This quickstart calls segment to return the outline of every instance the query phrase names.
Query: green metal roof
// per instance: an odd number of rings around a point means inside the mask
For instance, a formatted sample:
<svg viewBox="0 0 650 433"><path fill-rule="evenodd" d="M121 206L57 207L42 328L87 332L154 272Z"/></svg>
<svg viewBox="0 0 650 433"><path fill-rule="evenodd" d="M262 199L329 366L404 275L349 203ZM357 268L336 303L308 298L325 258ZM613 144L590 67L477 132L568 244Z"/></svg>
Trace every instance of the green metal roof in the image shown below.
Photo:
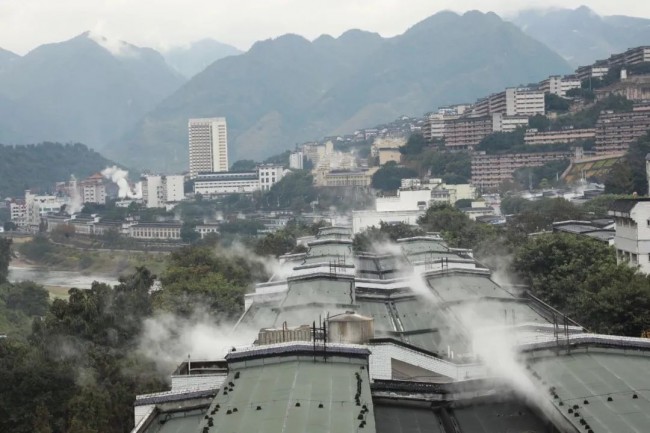
<svg viewBox="0 0 650 433"><path fill-rule="evenodd" d="M588 348L589 352L581 351L566 355L554 356L533 360L530 365L531 370L547 383L544 387L545 393L557 409L569 422L582 431L587 431L580 420L584 419L586 423L594 433L607 432L623 433L628 432L644 433L650 431L650 376L648 372L649 360L647 352L641 352ZM547 389L554 387L558 398L553 398Z"/></svg>
<svg viewBox="0 0 650 433"><path fill-rule="evenodd" d="M549 431L547 424L538 417L527 407L517 402L507 402L503 403L478 404L461 408L454 408L453 415L463 433L492 433L501 432L534 433L545 433Z"/></svg>
<svg viewBox="0 0 650 433"><path fill-rule="evenodd" d="M429 285L440 300L444 302L448 302L469 301L486 297L494 297L508 299L512 299L515 297L490 279L488 275L481 275L469 273L453 272L432 276L427 279Z"/></svg>
<svg viewBox="0 0 650 433"><path fill-rule="evenodd" d="M212 420L213 426L209 428L209 419L204 419L200 428L193 431L200 432L204 426L208 426L207 433L230 433L235 432L258 433L275 432L296 433L320 433L375 432L375 421L369 384L367 360L340 357L328 358L327 362L313 360L308 357L292 357L293 360L282 360L277 358L263 359L234 363L224 385L213 402L207 414ZM359 391L359 406L354 400ZM363 404L369 409L362 413ZM365 420L364 428L358 427Z"/></svg>
<svg viewBox="0 0 650 433"><path fill-rule="evenodd" d="M354 292L354 280L350 278L333 278L322 277L318 278L314 278L289 281L286 296L281 305L283 308L302 305L310 303L339 304L352 304Z"/></svg>
<svg viewBox="0 0 650 433"><path fill-rule="evenodd" d="M416 407L404 405L393 405L381 404L375 406L375 414L377 429L377 433L445 433L439 419L430 407Z"/></svg>

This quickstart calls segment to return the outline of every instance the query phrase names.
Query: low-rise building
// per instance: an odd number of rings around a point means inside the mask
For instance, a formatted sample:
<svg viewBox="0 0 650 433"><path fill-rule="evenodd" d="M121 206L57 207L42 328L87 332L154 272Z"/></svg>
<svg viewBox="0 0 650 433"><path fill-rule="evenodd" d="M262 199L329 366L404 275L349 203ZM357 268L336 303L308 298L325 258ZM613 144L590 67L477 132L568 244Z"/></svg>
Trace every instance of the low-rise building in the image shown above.
<svg viewBox="0 0 650 433"><path fill-rule="evenodd" d="M317 186L338 187L369 187L372 182L372 176L376 170L335 170L322 174L322 183Z"/></svg>
<svg viewBox="0 0 650 433"><path fill-rule="evenodd" d="M262 164L257 166L256 170L259 183L259 190L264 191L270 190L273 185L278 182L282 179L285 173L285 169L282 165L274 164Z"/></svg>
<svg viewBox="0 0 650 433"><path fill-rule="evenodd" d="M200 235L201 239L203 239L207 236L211 234L219 234L219 224L203 223L205 224L200 224L195 227L195 231Z"/></svg>
<svg viewBox="0 0 650 433"><path fill-rule="evenodd" d="M184 188L184 175L144 175L141 181L142 187L142 198L147 208L157 208L164 207L169 204L180 202L185 199Z"/></svg>
<svg viewBox="0 0 650 433"><path fill-rule="evenodd" d="M220 172L218 173L199 173L194 183L194 193L209 196L213 195L236 194L249 194L259 190L259 182L257 172Z"/></svg>
<svg viewBox="0 0 650 433"><path fill-rule="evenodd" d="M66 200L61 197L50 195L41 195L33 194L28 189L25 193L26 219L26 225L31 227L32 229L36 228L40 225L42 217L50 213L55 213L60 211L61 207L66 204Z"/></svg>
<svg viewBox="0 0 650 433"><path fill-rule="evenodd" d="M129 236L136 239L153 240L181 240L181 230L182 224L179 222L161 222L159 223L138 223L129 227L128 232Z"/></svg>

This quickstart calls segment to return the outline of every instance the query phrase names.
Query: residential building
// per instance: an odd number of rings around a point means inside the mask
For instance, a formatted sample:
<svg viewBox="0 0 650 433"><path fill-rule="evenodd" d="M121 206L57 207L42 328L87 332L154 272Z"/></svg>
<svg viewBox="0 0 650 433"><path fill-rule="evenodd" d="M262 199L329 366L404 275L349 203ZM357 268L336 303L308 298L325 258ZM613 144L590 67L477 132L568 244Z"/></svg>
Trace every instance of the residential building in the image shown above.
<svg viewBox="0 0 650 433"><path fill-rule="evenodd" d="M284 167L282 165L274 164L262 164L257 166L257 174L259 181L259 190L264 191L270 190L273 185L278 182L284 177L285 171Z"/></svg>
<svg viewBox="0 0 650 433"><path fill-rule="evenodd" d="M623 78L619 81L614 83L607 87L595 90L596 98L601 99L613 95L625 97L627 99L633 101L641 102L650 100L650 75L637 75Z"/></svg>
<svg viewBox="0 0 650 433"><path fill-rule="evenodd" d="M599 63L595 63L594 65L582 66L576 69L576 76L581 82L586 80L593 79L601 78L608 74L609 66L605 64Z"/></svg>
<svg viewBox="0 0 650 433"><path fill-rule="evenodd" d="M450 150L461 150L470 149L477 145L482 139L494 132L511 132L520 127L526 127L528 124L528 116L520 115L509 116L502 113L497 112L490 114L486 114L481 116L463 117L456 115L438 114L440 113L429 115L425 124L425 138L431 141L435 139L444 139L445 147Z"/></svg>
<svg viewBox="0 0 650 433"><path fill-rule="evenodd" d="M542 132L534 128L530 129L527 129L524 138L525 145L538 145L564 143L571 143L577 141L591 140L595 138L596 134L596 130L593 128L577 129L566 129L558 131L550 131Z"/></svg>
<svg viewBox="0 0 650 433"><path fill-rule="evenodd" d="M614 201L611 205L609 211L609 215L615 219L615 230L614 245L616 249L617 263L627 263L634 267L638 266L641 271L647 274L650 274L650 199L646 198L640 199L622 199Z"/></svg>
<svg viewBox="0 0 650 433"><path fill-rule="evenodd" d="M543 91L525 88L507 88L506 90L478 100L472 110L471 116L488 116L498 112L507 116L532 116L538 114L545 115L545 100Z"/></svg>
<svg viewBox="0 0 650 433"><path fill-rule="evenodd" d="M552 230L555 232L569 233L589 237L596 240L613 246L614 244L615 232L616 234L614 220L608 219L597 219L599 220L587 221L570 220L566 221L554 222Z"/></svg>
<svg viewBox="0 0 650 433"><path fill-rule="evenodd" d="M23 227L27 226L28 222L27 217L27 207L25 201L20 199L16 199L9 202L10 219L15 225L19 227Z"/></svg>
<svg viewBox="0 0 650 433"><path fill-rule="evenodd" d="M482 188L497 188L504 180L512 180L514 171L521 168L541 166L551 161L568 159L572 156L572 152L548 152L505 154L490 155L483 152L476 152L472 154L471 165L472 179L471 183L476 186Z"/></svg>
<svg viewBox="0 0 650 433"><path fill-rule="evenodd" d="M142 179L142 198L147 208L155 208L164 207L165 200L163 176L159 175L145 175Z"/></svg>
<svg viewBox="0 0 650 433"><path fill-rule="evenodd" d="M289 166L291 169L302 170L303 168L303 161L304 155L302 151L295 151L290 154Z"/></svg>
<svg viewBox="0 0 650 433"><path fill-rule="evenodd" d="M650 128L650 107L642 105L638 105L630 112L618 112L608 111L601 113L596 124L595 146L597 154L609 154L623 152L627 151L630 143L646 134Z"/></svg>
<svg viewBox="0 0 650 433"><path fill-rule="evenodd" d="M480 218L485 217L491 217L496 216L496 210L492 207L488 205L485 201L481 200L475 200L477 201L472 201L469 207L460 208L461 211L467 215L470 219L475 221Z"/></svg>
<svg viewBox="0 0 650 433"><path fill-rule="evenodd" d="M611 67L632 65L641 63L650 62L650 46L640 46L638 47L631 48L622 53L614 54L608 59L604 61Z"/></svg>
<svg viewBox="0 0 650 433"><path fill-rule="evenodd" d="M26 219L26 225L29 226L33 229L37 228L41 222L41 218L49 213L59 212L62 206L66 204L66 200L61 197L49 195L41 195L33 194L28 189L25 193Z"/></svg>
<svg viewBox="0 0 650 433"><path fill-rule="evenodd" d="M99 173L97 173L79 182L78 183L79 192L83 203L104 204L106 203L106 190L103 176Z"/></svg>
<svg viewBox="0 0 650 433"><path fill-rule="evenodd" d="M524 128L528 126L529 122L529 117L524 115L507 116L501 113L493 113L492 118L493 132L512 132L518 128Z"/></svg>
<svg viewBox="0 0 650 433"><path fill-rule="evenodd" d="M167 203L176 203L185 200L185 176L181 175L164 175L164 183L165 199Z"/></svg>
<svg viewBox="0 0 650 433"><path fill-rule="evenodd" d="M554 94L561 97L565 97L568 90L581 88L581 80L576 76L564 76L554 75L539 83L539 89L545 93Z"/></svg>
<svg viewBox="0 0 650 433"><path fill-rule="evenodd" d="M138 223L129 227L128 230L128 236L136 239L149 240L181 240L181 230L182 224L179 222L161 222L159 223Z"/></svg>
<svg viewBox="0 0 650 433"><path fill-rule="evenodd" d="M227 172L229 168L228 159L228 149L227 128L226 119L222 117L210 118L190 119L188 123L189 139L189 161L190 177L194 178L201 172Z"/></svg>

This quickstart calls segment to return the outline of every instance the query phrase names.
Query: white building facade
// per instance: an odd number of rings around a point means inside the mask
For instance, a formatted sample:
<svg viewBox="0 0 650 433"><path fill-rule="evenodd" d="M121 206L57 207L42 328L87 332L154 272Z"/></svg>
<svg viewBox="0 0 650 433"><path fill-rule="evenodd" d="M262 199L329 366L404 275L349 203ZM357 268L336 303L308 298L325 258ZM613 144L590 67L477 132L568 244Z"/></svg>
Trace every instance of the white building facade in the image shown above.
<svg viewBox="0 0 650 433"><path fill-rule="evenodd" d="M259 189L262 191L266 191L270 190L273 185L278 182L283 178L285 171L284 167L282 165L270 164L263 164L258 166L257 167L257 173L259 181Z"/></svg>
<svg viewBox="0 0 650 433"><path fill-rule="evenodd" d="M639 267L640 271L649 274L650 272L650 199L622 199L616 201L610 206L609 213L615 220L615 230L614 245L616 249L617 263L627 263L634 267Z"/></svg>
<svg viewBox="0 0 650 433"><path fill-rule="evenodd" d="M190 119L188 123L189 141L189 163L190 175L193 179L201 172L227 172L229 167L228 160L228 152L227 129L226 119L222 117L217 118L212 118Z"/></svg>
<svg viewBox="0 0 650 433"><path fill-rule="evenodd" d="M289 166L291 169L302 170L303 168L303 161L304 155L302 151L295 151L290 154Z"/></svg>

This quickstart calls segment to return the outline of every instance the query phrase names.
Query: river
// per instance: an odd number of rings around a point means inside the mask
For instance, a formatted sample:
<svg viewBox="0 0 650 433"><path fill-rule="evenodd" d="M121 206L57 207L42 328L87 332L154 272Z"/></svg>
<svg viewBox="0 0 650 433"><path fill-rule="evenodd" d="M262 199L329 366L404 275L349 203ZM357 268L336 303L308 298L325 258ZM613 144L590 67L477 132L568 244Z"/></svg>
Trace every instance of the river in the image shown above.
<svg viewBox="0 0 650 433"><path fill-rule="evenodd" d="M95 275L91 274L87 275L77 271L62 271L36 267L19 267L10 265L8 278L10 282L24 281L29 280L45 286L53 286L69 288L89 289L93 281L97 281L113 285L117 284L117 278L105 275Z"/></svg>

